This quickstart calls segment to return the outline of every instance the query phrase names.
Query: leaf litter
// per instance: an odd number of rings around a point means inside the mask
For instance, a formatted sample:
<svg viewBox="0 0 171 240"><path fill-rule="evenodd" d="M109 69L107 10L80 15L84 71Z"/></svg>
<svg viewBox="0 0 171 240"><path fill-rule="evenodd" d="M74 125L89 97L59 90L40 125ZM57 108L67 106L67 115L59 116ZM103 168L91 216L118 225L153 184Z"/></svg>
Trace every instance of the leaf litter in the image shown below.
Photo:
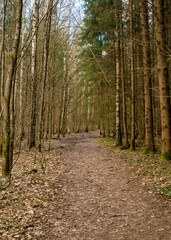
<svg viewBox="0 0 171 240"><path fill-rule="evenodd" d="M52 139L50 151L48 151L49 143L45 142L44 151L41 155L35 150L28 152L23 149L17 162L13 169L12 176L12 183L7 189L0 192L0 239L18 239L22 240L26 239L53 240L59 239L64 240L160 240L170 240L170 201L154 194L149 185L144 184L143 176L138 175L130 165L120 158L117 153L113 153L110 149L102 147L101 143L95 139L97 132L76 135L72 134L61 140ZM42 160L46 160L42 168Z"/></svg>

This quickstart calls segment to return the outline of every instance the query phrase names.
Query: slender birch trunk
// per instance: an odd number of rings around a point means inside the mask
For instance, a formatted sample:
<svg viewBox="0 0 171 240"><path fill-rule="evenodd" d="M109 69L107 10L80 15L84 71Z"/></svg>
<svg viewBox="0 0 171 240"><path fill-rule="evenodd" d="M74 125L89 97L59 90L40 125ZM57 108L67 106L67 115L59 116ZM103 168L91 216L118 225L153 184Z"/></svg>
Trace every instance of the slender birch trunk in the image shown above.
<svg viewBox="0 0 171 240"><path fill-rule="evenodd" d="M33 17L32 24L32 31L34 35L33 34L32 43L32 63L31 67L32 81L33 86L32 88L32 92L31 117L30 135L29 144L29 149L35 147L36 143L36 121L37 117L36 115L37 109L36 105L37 99L37 33L38 29L37 29L39 18L39 9L38 0L35 0L34 3Z"/></svg>

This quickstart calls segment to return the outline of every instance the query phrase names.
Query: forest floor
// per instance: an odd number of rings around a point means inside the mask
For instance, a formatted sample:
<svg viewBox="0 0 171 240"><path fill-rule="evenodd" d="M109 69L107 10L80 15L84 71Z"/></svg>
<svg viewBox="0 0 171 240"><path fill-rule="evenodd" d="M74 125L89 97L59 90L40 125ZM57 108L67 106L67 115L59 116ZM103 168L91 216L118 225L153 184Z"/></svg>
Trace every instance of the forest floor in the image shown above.
<svg viewBox="0 0 171 240"><path fill-rule="evenodd" d="M170 208L170 201L160 196L153 192L150 185L145 183L145 176L137 173L134 166L122 159L118 153L113 153L110 148L104 147L100 141L96 138L98 133L94 132L67 136L63 140L52 139L49 146L45 143L45 148L42 154L38 153L34 150L30 152L22 151L18 160L13 169L11 186L7 189L0 192L0 239L7 240L13 239L64 240L169 240L171 235L170 228L171 219Z"/></svg>

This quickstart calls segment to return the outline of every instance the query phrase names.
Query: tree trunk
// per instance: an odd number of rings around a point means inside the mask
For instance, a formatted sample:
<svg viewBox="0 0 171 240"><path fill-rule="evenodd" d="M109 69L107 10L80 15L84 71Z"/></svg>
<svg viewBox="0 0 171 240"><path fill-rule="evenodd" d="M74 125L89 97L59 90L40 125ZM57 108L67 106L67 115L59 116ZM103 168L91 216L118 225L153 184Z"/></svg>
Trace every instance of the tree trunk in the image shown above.
<svg viewBox="0 0 171 240"><path fill-rule="evenodd" d="M130 7L129 11L130 17L130 46L131 64L131 90L132 94L131 109L131 127L131 141L130 150L135 150L135 84L134 67L134 53L133 36L133 1L131 0L129 1Z"/></svg>
<svg viewBox="0 0 171 240"><path fill-rule="evenodd" d="M35 0L34 4L33 17L32 30L34 35L32 41L32 61L31 70L33 87L32 90L32 94L31 119L30 134L29 145L29 149L35 147L36 143L36 112L37 106L36 108L37 96L37 30L39 29L37 29L39 18L39 9L38 0Z"/></svg>
<svg viewBox="0 0 171 240"><path fill-rule="evenodd" d="M100 103L100 131L102 136L105 137L106 137L106 130L105 126L104 111L105 113L104 108L104 104L103 97L104 91L103 82L104 81L100 80L99 87Z"/></svg>
<svg viewBox="0 0 171 240"><path fill-rule="evenodd" d="M24 99L24 58L22 57L21 62L20 75L20 117L19 115L20 123L20 139L24 138L23 137L23 117L24 105L23 107ZM22 23L21 40L21 57L24 53L24 46L25 40L24 42L26 31L26 14L27 0L24 0L23 7L24 5L23 10Z"/></svg>
<svg viewBox="0 0 171 240"><path fill-rule="evenodd" d="M15 70L14 76L13 78L12 89L10 103L11 106L10 109L11 116L10 121L10 142L9 153L9 157L11 165L11 169L12 169L13 159L13 153L14 145L15 129L15 96L16 80L16 68Z"/></svg>
<svg viewBox="0 0 171 240"><path fill-rule="evenodd" d="M68 74L68 70L67 68L66 73L64 85L63 101L63 109L62 114L63 112L62 119L62 126L61 128L63 137L65 137L66 132L66 128L67 114L68 97L68 86L69 82L68 78L69 78ZM68 67L69 66L65 67L68 68Z"/></svg>
<svg viewBox="0 0 171 240"><path fill-rule="evenodd" d="M159 80L160 102L161 118L162 132L162 157L165 159L171 160L171 120L170 116L171 112L170 102L169 95L169 84L168 65L168 61L166 45L166 39L164 21L164 0L156 0L155 3L156 11L155 16L156 14L155 23L156 36L157 44L157 53L158 75Z"/></svg>
<svg viewBox="0 0 171 240"><path fill-rule="evenodd" d="M3 0L3 11L2 26L2 30L1 45L1 54L0 52L1 56L0 54L1 60L1 103L2 105L3 96L4 88L5 68L5 26L6 10L7 0Z"/></svg>
<svg viewBox="0 0 171 240"><path fill-rule="evenodd" d="M63 97L64 93L64 89L63 91L64 86L63 85L61 92L61 97L60 101L61 99L59 110L59 118L58 122L59 120L58 125L58 134L57 138L60 139L61 129L62 122L63 110L63 103L64 95Z"/></svg>
<svg viewBox="0 0 171 240"><path fill-rule="evenodd" d="M47 78L48 66L49 47L50 36L51 24L51 20L52 10L53 0L49 0L48 4L47 13L47 17L45 20L45 35L44 56L43 73L43 79L42 94L41 109L40 118L41 116L40 123L39 141L39 151L41 151L41 139L43 138L44 130L44 120L45 102L45 90Z"/></svg>
<svg viewBox="0 0 171 240"><path fill-rule="evenodd" d="M151 68L151 61L150 42L149 32L148 15L148 1L146 0L141 0L141 6L142 30L143 50L144 73L144 84L145 104L145 132L146 150L147 152L152 151L154 151L154 146L153 127L153 121L152 102L152 86L151 79L152 81Z"/></svg>
<svg viewBox="0 0 171 240"><path fill-rule="evenodd" d="M122 11L120 14L121 36L120 38L121 42L120 40L121 53L120 58L121 72L122 88L122 100L123 116L123 124L124 134L125 144L124 142L125 147L128 147L129 145L128 139L127 122L127 117L126 104L126 100L125 91L126 93L125 86L125 81L124 64L124 54L123 37L123 28L122 15Z"/></svg>
<svg viewBox="0 0 171 240"><path fill-rule="evenodd" d="M116 20L116 144L117 146L121 146L122 144L121 127L120 116L120 39L119 22L119 13L117 13ZM117 11L119 11L119 7L117 7Z"/></svg>
<svg viewBox="0 0 171 240"><path fill-rule="evenodd" d="M89 86L86 87L87 93L86 91L87 99L87 105L86 109L87 113L86 116L87 116L86 120L87 120L85 132L89 132L90 117L90 101L89 90Z"/></svg>
<svg viewBox="0 0 171 240"><path fill-rule="evenodd" d="M2 106L4 91L5 75L5 26L6 10L7 0L3 0L3 13L2 26L2 30L1 47L1 51L0 55L1 59L1 81L0 98L1 100L0 109L2 112ZM0 131L0 155L2 154L3 142L3 133L4 132ZM0 119L1 130L2 128L2 123Z"/></svg>
<svg viewBox="0 0 171 240"><path fill-rule="evenodd" d="M12 84L13 79L16 65L17 61L17 56L20 38L21 25L22 11L22 0L16 0L15 9L16 7L15 20L16 18L15 23L14 37L12 50L9 61L7 76L4 93L3 100L3 127L4 135L3 144L4 142L3 149L3 158L2 171L2 175L3 177L7 177L10 175L11 169L10 154L14 154L10 152L10 100L11 96Z"/></svg>

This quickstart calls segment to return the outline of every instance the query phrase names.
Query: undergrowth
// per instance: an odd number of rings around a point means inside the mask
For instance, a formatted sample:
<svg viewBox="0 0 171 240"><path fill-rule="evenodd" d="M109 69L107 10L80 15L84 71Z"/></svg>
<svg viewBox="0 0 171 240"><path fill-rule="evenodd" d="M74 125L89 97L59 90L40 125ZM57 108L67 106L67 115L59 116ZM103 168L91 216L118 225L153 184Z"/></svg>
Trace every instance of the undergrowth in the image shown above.
<svg viewBox="0 0 171 240"><path fill-rule="evenodd" d="M116 144L115 139L111 138L100 138L100 142L102 142L105 147L109 147L112 148L113 152L119 154L120 158L127 162L133 166L136 172L136 174L145 176L146 182L151 184L154 191L159 194L166 198L171 198L171 164L169 161L161 159L161 155L159 152L151 153L145 153L145 149L141 146L136 148L136 151L131 151L128 149L123 149L119 147L116 147Z"/></svg>

